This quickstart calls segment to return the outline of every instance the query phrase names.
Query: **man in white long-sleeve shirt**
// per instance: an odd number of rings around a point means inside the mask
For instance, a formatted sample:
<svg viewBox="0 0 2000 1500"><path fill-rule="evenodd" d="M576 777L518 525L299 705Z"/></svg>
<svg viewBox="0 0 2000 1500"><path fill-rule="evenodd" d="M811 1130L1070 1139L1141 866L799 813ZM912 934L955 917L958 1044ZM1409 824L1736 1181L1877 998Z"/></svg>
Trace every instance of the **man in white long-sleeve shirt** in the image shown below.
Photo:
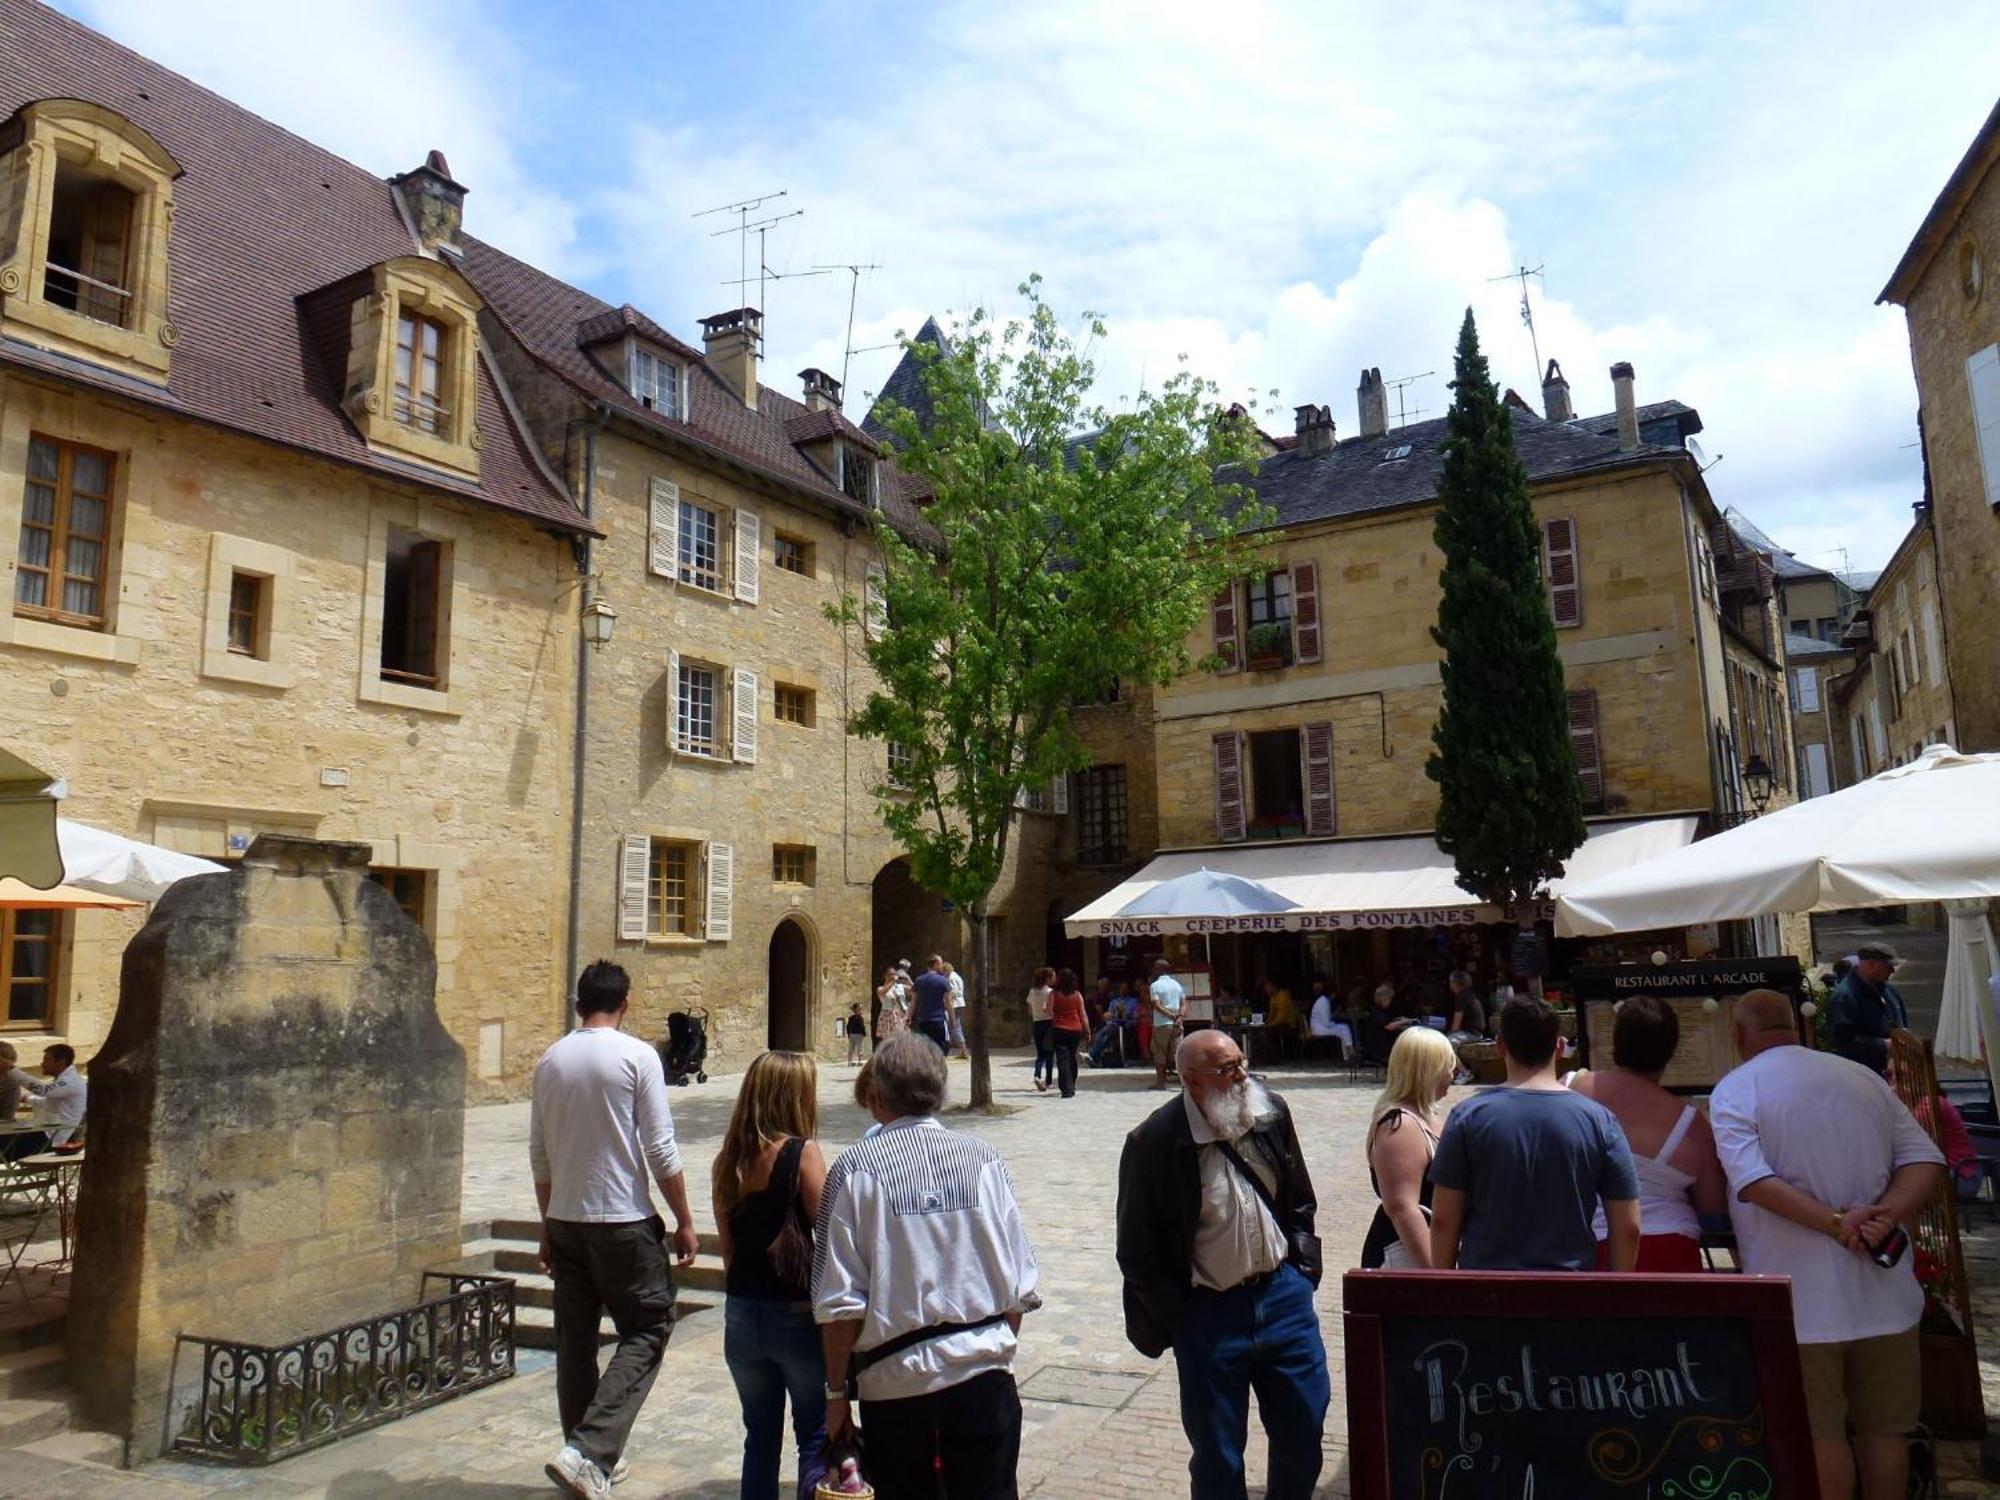
<svg viewBox="0 0 2000 1500"><path fill-rule="evenodd" d="M836 1439L850 1423L849 1398L859 1394L870 1476L879 1500L936 1497L939 1458L946 1500L1013 1500L1023 1414L1011 1370L1022 1315L1038 1306L1037 1266L1003 1160L992 1145L946 1128L934 1117L946 1094L947 1066L940 1050L927 1036L903 1032L884 1041L873 1058L874 1113L882 1128L839 1156L827 1176L817 1224L813 1295L825 1347L828 1439Z"/></svg>
<svg viewBox="0 0 2000 1500"><path fill-rule="evenodd" d="M629 979L621 967L600 961L586 968L577 981L576 1005L581 1025L552 1046L534 1069L530 1123L530 1156L542 1224L541 1261L554 1280L558 1404L566 1444L545 1469L557 1485L586 1500L607 1497L630 1431L655 1379L673 1325L675 1292L667 1262L665 1225L653 1209L647 1178L657 1183L674 1217L673 1249L679 1265L691 1264L697 1247L660 1059L653 1047L619 1030L627 1011ZM601 1378L597 1362L599 1320L608 1312L620 1341Z"/></svg>

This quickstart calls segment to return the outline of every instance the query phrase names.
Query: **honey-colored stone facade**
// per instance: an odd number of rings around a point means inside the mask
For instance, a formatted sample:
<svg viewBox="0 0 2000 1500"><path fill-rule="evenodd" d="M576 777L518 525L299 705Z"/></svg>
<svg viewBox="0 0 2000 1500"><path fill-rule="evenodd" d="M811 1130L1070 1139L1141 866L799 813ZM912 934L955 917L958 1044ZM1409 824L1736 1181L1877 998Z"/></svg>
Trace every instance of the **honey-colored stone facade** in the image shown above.
<svg viewBox="0 0 2000 1500"><path fill-rule="evenodd" d="M578 586L571 545L526 520L51 382L8 373L0 376L0 708L10 741L69 782L64 814L89 824L220 860L239 856L260 831L368 842L379 867L409 871L438 960L437 1012L468 1058L474 1094L519 1092L527 1067L560 1026L565 983L559 967L567 886L569 758ZM108 449L114 462L109 620L99 632L18 617L11 608L30 435ZM447 551L445 680L439 690L387 685L393 701L367 701L366 683L380 681L382 546L390 525L440 540ZM91 1056L116 1007L119 955L145 915L142 910L63 916L52 1031ZM264 658L229 653L224 633L232 567L268 577ZM31 1058L46 1034L27 1027L10 1039Z"/></svg>
<svg viewBox="0 0 2000 1500"><path fill-rule="evenodd" d="M1840 736L1863 761L1862 776L1914 760L1930 744L1957 742L1958 708L1943 641L1938 578L1937 535L1926 516L1919 517L1868 594L1864 623L1857 623L1857 663L1852 675L1840 683L1836 697Z"/></svg>
<svg viewBox="0 0 2000 1500"><path fill-rule="evenodd" d="M1884 297L1905 307L1918 394L1939 565L1943 645L1955 694L1954 730L1959 748L1969 751L2000 750L2000 539L2000 495L1988 490L1967 363L2000 345L2000 127L1991 118L1965 163L1964 191L1938 203L1919 236L1936 246L1927 264L1909 285L1893 285ZM1988 447L2000 441L2000 431L1987 432Z"/></svg>

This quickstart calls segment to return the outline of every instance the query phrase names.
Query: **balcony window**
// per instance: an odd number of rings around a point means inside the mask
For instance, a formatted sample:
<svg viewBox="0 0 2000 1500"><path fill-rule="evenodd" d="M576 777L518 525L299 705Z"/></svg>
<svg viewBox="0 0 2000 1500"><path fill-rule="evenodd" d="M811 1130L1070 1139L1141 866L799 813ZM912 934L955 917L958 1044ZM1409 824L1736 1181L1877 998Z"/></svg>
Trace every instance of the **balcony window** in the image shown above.
<svg viewBox="0 0 2000 1500"><path fill-rule="evenodd" d="M382 678L432 689L442 686L445 663L441 626L444 547L442 543L393 527L389 531L385 575L380 671Z"/></svg>
<svg viewBox="0 0 2000 1500"><path fill-rule="evenodd" d="M131 290L131 249L136 200L132 192L117 183L95 176L82 167L60 160L56 168L43 296L51 304L116 327L130 327L134 301Z"/></svg>

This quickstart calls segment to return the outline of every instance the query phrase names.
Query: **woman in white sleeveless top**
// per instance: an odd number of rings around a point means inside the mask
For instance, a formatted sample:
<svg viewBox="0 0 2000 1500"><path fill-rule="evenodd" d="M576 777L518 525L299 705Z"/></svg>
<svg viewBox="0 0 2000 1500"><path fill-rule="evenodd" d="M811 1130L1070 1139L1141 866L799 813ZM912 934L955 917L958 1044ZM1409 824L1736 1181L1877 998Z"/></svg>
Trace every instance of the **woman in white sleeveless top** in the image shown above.
<svg viewBox="0 0 2000 1500"><path fill-rule="evenodd" d="M1626 1134L1639 1180L1642 1236L1636 1271L1653 1273L1698 1272L1704 1268L1699 1251L1700 1217L1727 1212L1726 1182L1708 1121L1694 1103L1670 1092L1659 1081L1677 1049L1680 1025L1672 1006L1656 996L1641 994L1627 998L1618 1005L1613 1031L1613 1070L1575 1076L1572 1087L1611 1111ZM1604 1264L1605 1220L1600 1206L1596 1219L1600 1269Z"/></svg>

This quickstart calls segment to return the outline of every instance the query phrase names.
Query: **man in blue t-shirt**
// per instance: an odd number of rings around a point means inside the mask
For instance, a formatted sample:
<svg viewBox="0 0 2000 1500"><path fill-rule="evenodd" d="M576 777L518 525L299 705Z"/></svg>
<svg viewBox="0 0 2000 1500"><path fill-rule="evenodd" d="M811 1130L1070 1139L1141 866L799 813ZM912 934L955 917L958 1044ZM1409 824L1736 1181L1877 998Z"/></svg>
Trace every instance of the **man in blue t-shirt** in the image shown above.
<svg viewBox="0 0 2000 1500"><path fill-rule="evenodd" d="M930 1038L947 1056L951 1049L950 1036L951 982L944 970L943 956L933 954L927 961L926 971L914 980L914 1006L911 1018L911 1029Z"/></svg>
<svg viewBox="0 0 2000 1500"><path fill-rule="evenodd" d="M1521 995L1507 1002L1500 1017L1498 1050L1505 1063L1509 1086L1480 1094L1451 1111L1433 1159L1432 1265L1473 1270L1587 1270L1596 1266L1597 1246L1592 1219L1601 1200L1608 1225L1607 1269L1628 1272L1635 1265L1640 1241L1639 1186L1629 1147L1621 1128L1608 1109L1565 1088L1554 1072L1560 1029L1556 1013L1544 1001Z"/></svg>

